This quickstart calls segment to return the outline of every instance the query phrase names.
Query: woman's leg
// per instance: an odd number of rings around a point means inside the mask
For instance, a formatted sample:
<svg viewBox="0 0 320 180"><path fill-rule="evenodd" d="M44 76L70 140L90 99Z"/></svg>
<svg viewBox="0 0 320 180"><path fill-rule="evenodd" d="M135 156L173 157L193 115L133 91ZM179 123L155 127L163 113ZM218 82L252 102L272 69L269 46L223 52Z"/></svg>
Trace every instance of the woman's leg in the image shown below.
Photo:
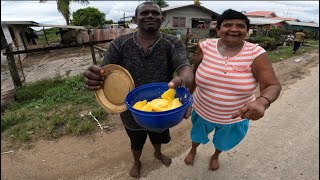
<svg viewBox="0 0 320 180"><path fill-rule="evenodd" d="M187 165L193 165L195 156L196 155L197 147L201 144L199 143L192 142L192 146L189 152L184 161Z"/></svg>
<svg viewBox="0 0 320 180"><path fill-rule="evenodd" d="M211 157L210 163L209 166L209 170L214 171L218 169L219 169L219 163L218 159L220 154L222 151L221 151L217 149L216 148L215 152Z"/></svg>

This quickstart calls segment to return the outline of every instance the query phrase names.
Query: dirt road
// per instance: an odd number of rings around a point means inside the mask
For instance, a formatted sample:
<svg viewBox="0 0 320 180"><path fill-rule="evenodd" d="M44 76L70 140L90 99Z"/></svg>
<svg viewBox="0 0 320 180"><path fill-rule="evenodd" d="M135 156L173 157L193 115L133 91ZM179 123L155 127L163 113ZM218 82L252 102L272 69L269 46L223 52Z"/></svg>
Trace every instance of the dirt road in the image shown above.
<svg viewBox="0 0 320 180"><path fill-rule="evenodd" d="M182 162L186 152L189 148L190 140L189 141L190 120L186 120L171 130L172 142L163 147L165 153L174 158L172 166L168 168L162 167L161 163L154 159L151 143L147 142L141 158L142 164L142 177L148 179L219 179L318 179L319 164L319 110L319 80L318 76L319 70L319 51L288 59L273 65L284 87L279 100L272 105L264 118L256 122L252 122L247 136L239 146L221 156L221 166L219 170L213 173L207 171L208 159L211 153L210 143L201 147L201 151L198 155L193 168L185 166ZM24 179L40 180L47 179L79 179L83 180L98 179L108 179L112 180L125 179L133 179L128 176L128 172L132 163L131 154L129 150L129 142L117 116L112 116L113 121L119 124L114 130L81 137L64 137L56 141L38 141L33 149L27 150L17 150L13 153L1 155L1 179L19 180Z"/></svg>

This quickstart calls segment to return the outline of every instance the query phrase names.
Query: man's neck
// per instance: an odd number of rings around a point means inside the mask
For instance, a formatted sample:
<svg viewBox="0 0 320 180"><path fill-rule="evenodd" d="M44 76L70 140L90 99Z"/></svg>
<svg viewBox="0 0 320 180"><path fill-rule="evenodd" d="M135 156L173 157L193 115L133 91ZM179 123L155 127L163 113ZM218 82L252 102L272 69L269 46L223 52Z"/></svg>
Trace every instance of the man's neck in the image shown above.
<svg viewBox="0 0 320 180"><path fill-rule="evenodd" d="M139 39L147 40L148 41L158 39L156 38L160 37L161 33L158 31L151 33L144 32L140 31L138 31L137 35Z"/></svg>

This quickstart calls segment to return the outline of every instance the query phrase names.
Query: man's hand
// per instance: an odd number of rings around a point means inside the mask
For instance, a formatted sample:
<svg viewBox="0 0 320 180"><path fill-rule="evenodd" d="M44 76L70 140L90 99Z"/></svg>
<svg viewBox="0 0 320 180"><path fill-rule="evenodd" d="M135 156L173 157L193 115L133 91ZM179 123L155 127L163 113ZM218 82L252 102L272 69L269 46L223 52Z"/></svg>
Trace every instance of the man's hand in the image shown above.
<svg viewBox="0 0 320 180"><path fill-rule="evenodd" d="M187 119L191 116L192 108L193 107L188 107L188 108L185 113L184 116L185 119Z"/></svg>
<svg viewBox="0 0 320 180"><path fill-rule="evenodd" d="M98 90L103 83L104 77L105 79L104 70L100 67L95 65L91 65L83 74L85 78L84 79L86 86L87 89L92 90Z"/></svg>
<svg viewBox="0 0 320 180"><path fill-rule="evenodd" d="M182 86L185 87L185 85L181 77L177 77L173 79L168 83L169 88L173 88L174 89L178 87L178 86Z"/></svg>

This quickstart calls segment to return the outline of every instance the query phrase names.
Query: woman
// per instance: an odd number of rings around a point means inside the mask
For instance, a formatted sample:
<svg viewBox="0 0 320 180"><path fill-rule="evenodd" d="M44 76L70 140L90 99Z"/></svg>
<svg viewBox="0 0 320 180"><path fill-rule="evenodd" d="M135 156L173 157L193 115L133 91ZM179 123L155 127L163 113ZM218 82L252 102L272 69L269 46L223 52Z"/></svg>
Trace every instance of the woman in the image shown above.
<svg viewBox="0 0 320 180"><path fill-rule="evenodd" d="M222 15L218 17L216 30L220 39L208 39L200 43L197 52L197 60L194 66L195 78L194 88L192 90L194 98L192 117L193 126L190 134L192 142L192 147L185 160L186 165L192 165L195 157L197 148L201 143L206 144L209 140L207 135L215 129L213 140L215 151L212 156L209 165L209 170L213 171L219 169L219 163L218 159L221 152L229 150L237 145L245 136L247 132L249 124L249 120L257 120L263 117L265 111L278 97L281 90L281 86L276 76L265 50L261 46L244 41L249 29L249 19L241 13L228 8ZM260 89L260 96L255 99L254 92L258 84Z"/></svg>

